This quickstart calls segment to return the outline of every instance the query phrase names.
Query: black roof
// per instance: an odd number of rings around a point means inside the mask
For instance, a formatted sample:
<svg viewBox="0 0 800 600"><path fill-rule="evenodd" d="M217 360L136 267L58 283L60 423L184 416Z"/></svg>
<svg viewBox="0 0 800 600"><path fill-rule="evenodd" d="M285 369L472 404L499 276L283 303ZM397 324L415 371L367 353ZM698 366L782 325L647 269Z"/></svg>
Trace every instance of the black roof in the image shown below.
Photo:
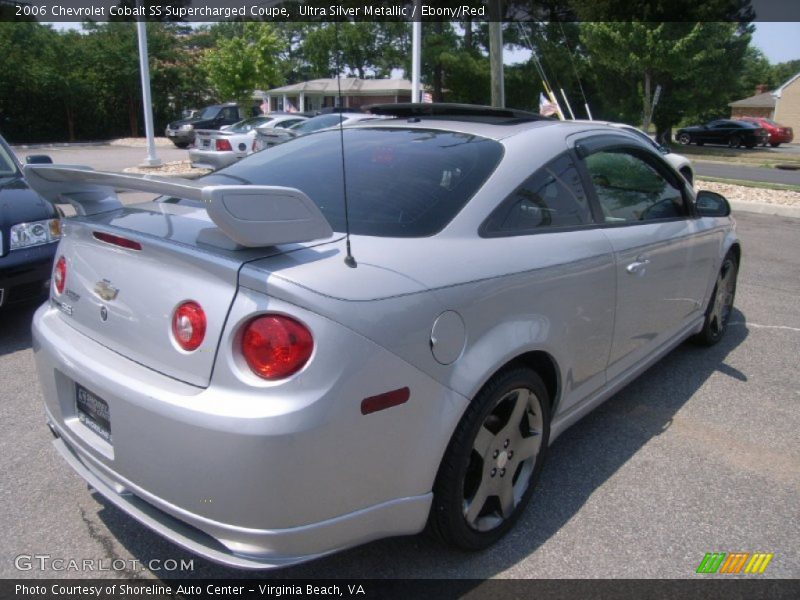
<svg viewBox="0 0 800 600"><path fill-rule="evenodd" d="M490 124L505 124L510 125L540 120L551 121L551 117L545 117L536 113L516 109L489 107L491 106L450 103L391 103L365 106L364 110L373 114L413 119L432 118L450 120L478 122Z"/></svg>

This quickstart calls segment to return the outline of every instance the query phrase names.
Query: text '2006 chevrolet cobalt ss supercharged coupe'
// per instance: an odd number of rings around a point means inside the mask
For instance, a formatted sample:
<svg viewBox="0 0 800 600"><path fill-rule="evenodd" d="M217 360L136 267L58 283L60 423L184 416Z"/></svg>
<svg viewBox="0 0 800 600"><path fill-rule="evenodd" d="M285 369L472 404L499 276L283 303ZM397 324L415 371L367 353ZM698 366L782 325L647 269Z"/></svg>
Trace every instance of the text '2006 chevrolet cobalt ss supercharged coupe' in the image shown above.
<svg viewBox="0 0 800 600"><path fill-rule="evenodd" d="M171 180L48 165L26 167L29 181L47 199L74 204L79 216L65 221L49 300L34 316L35 353L49 421L59 453L91 485L133 518L197 554L237 567L273 567L299 562L377 538L419 532L427 527L449 545L476 550L494 543L514 525L531 496L549 444L564 430L689 336L711 345L723 336L733 305L740 249L724 197L694 190L650 145L621 129L599 124L559 122L516 111L447 105L397 105L372 109L391 118L297 138L196 181ZM116 188L160 193L154 201L124 207L113 193Z"/></svg>

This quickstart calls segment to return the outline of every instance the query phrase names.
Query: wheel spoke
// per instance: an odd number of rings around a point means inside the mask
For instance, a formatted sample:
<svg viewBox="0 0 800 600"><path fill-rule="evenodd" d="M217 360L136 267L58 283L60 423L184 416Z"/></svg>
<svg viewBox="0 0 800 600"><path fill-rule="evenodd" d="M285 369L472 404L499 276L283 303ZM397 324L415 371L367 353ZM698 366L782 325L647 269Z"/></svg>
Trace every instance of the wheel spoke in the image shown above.
<svg viewBox="0 0 800 600"><path fill-rule="evenodd" d="M506 519L510 517L515 507L513 488L510 476L504 483L499 493L499 497L502 517Z"/></svg>
<svg viewBox="0 0 800 600"><path fill-rule="evenodd" d="M484 426L482 425L478 431L476 438L473 444L474 449L481 457L485 457L488 452L491 445L495 439L495 435Z"/></svg>
<svg viewBox="0 0 800 600"><path fill-rule="evenodd" d="M518 431L518 426L529 405L530 393L528 389L521 389L517 391L517 397L512 411L507 424L503 429L511 429L516 428Z"/></svg>
<svg viewBox="0 0 800 600"><path fill-rule="evenodd" d="M541 437L539 432L535 432L530 436L522 439L515 454L515 458L520 462L537 455L541 445Z"/></svg>
<svg viewBox="0 0 800 600"><path fill-rule="evenodd" d="M478 517L485 504L488 497L489 484L484 478L481 483L469 504L465 508L464 515L467 522L473 525Z"/></svg>

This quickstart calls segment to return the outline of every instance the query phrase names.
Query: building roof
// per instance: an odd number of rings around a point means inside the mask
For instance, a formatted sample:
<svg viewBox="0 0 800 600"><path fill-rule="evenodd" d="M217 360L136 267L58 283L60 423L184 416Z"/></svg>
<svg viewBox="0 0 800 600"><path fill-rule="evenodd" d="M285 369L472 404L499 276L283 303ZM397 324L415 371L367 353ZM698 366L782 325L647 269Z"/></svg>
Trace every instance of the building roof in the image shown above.
<svg viewBox="0 0 800 600"><path fill-rule="evenodd" d="M776 98L780 98L784 89L796 81L800 76L799 72L792 77L775 90L773 93Z"/></svg>
<svg viewBox="0 0 800 600"><path fill-rule="evenodd" d="M749 108L774 108L776 103L776 99L773 92L766 92L729 103L728 106L732 107Z"/></svg>
<svg viewBox="0 0 800 600"><path fill-rule="evenodd" d="M404 79L371 79L345 78L337 79L331 78L329 79L317 79L267 90L266 94L285 94L312 93L332 95L337 95L340 88L342 94L351 95L373 95L406 93L411 94L411 81Z"/></svg>

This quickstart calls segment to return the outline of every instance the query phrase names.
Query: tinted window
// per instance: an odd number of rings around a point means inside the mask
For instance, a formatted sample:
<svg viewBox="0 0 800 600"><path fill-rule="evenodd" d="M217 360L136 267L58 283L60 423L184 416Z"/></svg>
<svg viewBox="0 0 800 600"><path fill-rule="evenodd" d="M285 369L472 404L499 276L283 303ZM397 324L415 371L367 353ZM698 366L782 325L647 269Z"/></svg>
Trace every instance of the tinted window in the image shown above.
<svg viewBox="0 0 800 600"><path fill-rule="evenodd" d="M211 119L217 116L217 115L220 110L220 106L212 106L205 108L199 116L199 118L204 119Z"/></svg>
<svg viewBox="0 0 800 600"><path fill-rule="evenodd" d="M590 174L606 222L633 222L682 217L687 214L680 189L663 177L656 169L643 159L626 151L596 152L585 159L586 166Z"/></svg>
<svg viewBox="0 0 800 600"><path fill-rule="evenodd" d="M392 237L416 237L432 235L444 227L467 202L493 171L502 156L502 146L494 141L471 135L441 131L358 128L323 132L301 137L250 156L203 179L203 183L236 184L245 183L293 187L302 190L316 203L335 231L343 232L345 228L341 146L343 135L350 228L356 234Z"/></svg>
<svg viewBox="0 0 800 600"><path fill-rule="evenodd" d="M234 107L225 107L221 112L221 118L228 120L234 120L238 118L238 110Z"/></svg>
<svg viewBox="0 0 800 600"><path fill-rule="evenodd" d="M565 155L553 161L526 180L491 216L487 224L487 231L512 234L550 228L577 226L591 222L590 211L578 173L569 157Z"/></svg>
<svg viewBox="0 0 800 600"><path fill-rule="evenodd" d="M340 114L328 114L315 117L296 125L292 129L303 134L309 133L337 125L344 119Z"/></svg>
<svg viewBox="0 0 800 600"><path fill-rule="evenodd" d="M246 133L252 130L253 128L264 124L271 120L269 117L258 117L240 121L230 126L229 131L240 133Z"/></svg>

